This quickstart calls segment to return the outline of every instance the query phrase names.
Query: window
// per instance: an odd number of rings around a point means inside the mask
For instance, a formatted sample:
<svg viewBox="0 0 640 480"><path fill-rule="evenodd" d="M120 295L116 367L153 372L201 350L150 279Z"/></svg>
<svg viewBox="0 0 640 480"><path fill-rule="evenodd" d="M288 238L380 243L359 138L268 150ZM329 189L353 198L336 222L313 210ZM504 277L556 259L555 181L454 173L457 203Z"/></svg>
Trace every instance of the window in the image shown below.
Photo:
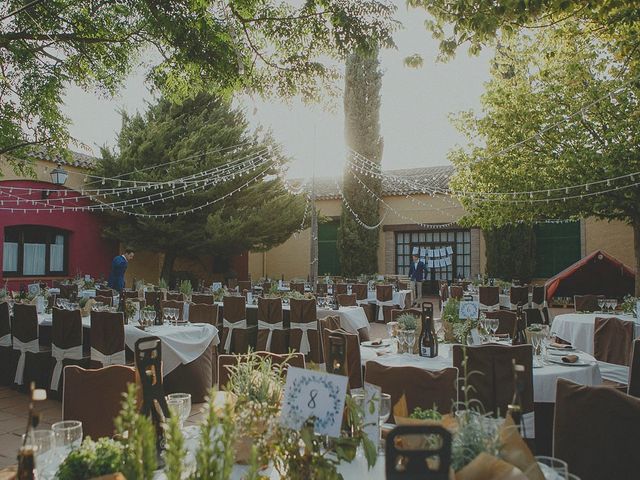
<svg viewBox="0 0 640 480"><path fill-rule="evenodd" d="M446 280L451 281L460 276L467 278L471 278L471 236L469 230L440 230L442 231L396 232L396 273L408 275L411 261L411 254L414 247L431 249L451 247L453 249L452 264L447 266L433 269L427 275L428 280Z"/></svg>
<svg viewBox="0 0 640 480"><path fill-rule="evenodd" d="M68 235L66 231L55 228L27 225L5 227L3 250L3 275L8 276L28 276L67 275L67 241Z"/></svg>
<svg viewBox="0 0 640 480"><path fill-rule="evenodd" d="M544 223L536 225L534 229L536 240L536 269L535 276L539 278L548 278L553 276L579 260L581 256L580 221L556 224L550 223L546 224Z"/></svg>

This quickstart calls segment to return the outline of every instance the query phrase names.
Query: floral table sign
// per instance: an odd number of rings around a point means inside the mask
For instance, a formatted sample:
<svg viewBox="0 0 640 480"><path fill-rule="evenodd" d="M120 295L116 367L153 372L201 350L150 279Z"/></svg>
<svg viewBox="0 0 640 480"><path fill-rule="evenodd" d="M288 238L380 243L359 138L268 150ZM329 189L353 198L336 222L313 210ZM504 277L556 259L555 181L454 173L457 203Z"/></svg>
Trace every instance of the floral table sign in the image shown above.
<svg viewBox="0 0 640 480"><path fill-rule="evenodd" d="M297 430L301 429L306 421L311 417L315 417L315 433L336 437L340 435L348 378L343 376L312 371L293 367L288 367L280 421L285 426Z"/></svg>
<svg viewBox="0 0 640 480"><path fill-rule="evenodd" d="M467 301L463 300L464 301L460 301L459 308L459 318L464 319L474 319L478 318L479 305L478 302L471 301Z"/></svg>

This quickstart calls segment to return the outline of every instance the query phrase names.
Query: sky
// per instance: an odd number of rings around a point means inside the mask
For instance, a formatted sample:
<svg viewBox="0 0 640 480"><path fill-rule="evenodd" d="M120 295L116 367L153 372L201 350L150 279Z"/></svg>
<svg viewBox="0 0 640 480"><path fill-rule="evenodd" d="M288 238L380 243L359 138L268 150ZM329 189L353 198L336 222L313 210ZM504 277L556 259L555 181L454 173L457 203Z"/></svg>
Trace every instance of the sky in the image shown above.
<svg viewBox="0 0 640 480"><path fill-rule="evenodd" d="M380 60L383 73L380 117L384 148L382 164L384 169L443 165L448 164L447 153L457 145L465 145L465 139L450 122L449 115L465 110L480 110L480 98L489 75L489 62L492 56L492 50L486 50L476 57L469 56L463 46L454 59L445 63L436 62L438 44L424 28L425 12L417 9L407 9L403 0L399 0L396 18L402 22L404 28L395 34L396 50L381 51ZM324 105L307 105L293 98L287 102L277 99L264 100L243 96L239 101L252 125L270 129L292 160L289 170L289 177L310 177L314 167L318 176L342 172L346 154L344 140L342 98L328 98ZM89 147L88 154L98 155L100 146L113 146L120 127L120 111L132 112L145 110L145 103L154 97L144 83L144 69L140 68L129 77L117 97L107 98L70 86L65 97L64 111L71 120L70 132L73 137ZM424 65L417 70L404 66L403 58L416 53L424 58Z"/></svg>

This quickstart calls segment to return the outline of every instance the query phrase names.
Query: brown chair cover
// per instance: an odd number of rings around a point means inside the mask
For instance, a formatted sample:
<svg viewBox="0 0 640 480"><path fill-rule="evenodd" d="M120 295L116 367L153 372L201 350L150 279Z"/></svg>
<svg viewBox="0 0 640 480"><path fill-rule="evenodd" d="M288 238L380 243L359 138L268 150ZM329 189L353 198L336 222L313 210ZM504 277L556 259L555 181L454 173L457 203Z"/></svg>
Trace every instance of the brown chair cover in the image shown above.
<svg viewBox="0 0 640 480"><path fill-rule="evenodd" d="M214 304L192 303L189 306L189 321L192 323L207 323L215 326L218 325L218 306Z"/></svg>
<svg viewBox="0 0 640 480"><path fill-rule="evenodd" d="M284 327L282 304L282 298L272 298L258 297L258 307L257 316L258 322L264 322L267 324L281 324L277 329L271 330L266 326L262 326L258 324L256 349L262 351L268 351L274 353L283 354L288 352L289 346L289 329ZM269 341L269 336L271 336L270 345L268 345Z"/></svg>
<svg viewBox="0 0 640 480"><path fill-rule="evenodd" d="M299 293L304 294L305 292L304 288L305 284L302 282L291 282L290 285L290 289L292 292L295 291Z"/></svg>
<svg viewBox="0 0 640 480"><path fill-rule="evenodd" d="M640 456L637 451L640 440L640 400L610 388L602 386L584 386L559 378L557 382L554 425L553 455L568 463L570 471L583 480L596 480L611 479L628 480L637 479L640 471Z"/></svg>
<svg viewBox="0 0 640 480"><path fill-rule="evenodd" d="M64 383L62 412L64 420L78 420L82 422L83 434L94 439L114 436L114 419L118 416L121 409L122 395L127 392L128 384L136 381L135 368L126 366L115 365L103 368L89 370L76 366L67 366L64 370Z"/></svg>
<svg viewBox="0 0 640 480"><path fill-rule="evenodd" d="M162 313L160 311L161 307L160 304L163 299L164 301L164 292L158 291L146 291L145 294L145 300L147 305L151 306L158 307L156 313L158 314Z"/></svg>
<svg viewBox="0 0 640 480"><path fill-rule="evenodd" d="M314 299L294 299L293 297L290 301L290 338L289 345L292 350L296 351L300 351L303 336L303 332L302 328L296 328L294 324L316 324L316 330L310 329L306 330L308 340L310 349L307 359L317 364L323 363L323 358L320 338L320 334L318 330L319 326L317 319L316 303Z"/></svg>
<svg viewBox="0 0 640 480"><path fill-rule="evenodd" d="M218 360L218 388L221 390L225 388L231 376L231 370L227 367L236 365L247 360L247 355L219 355ZM306 368L306 364L304 355L300 353L282 354L276 354L271 352L261 351L256 352L257 355L271 359L272 365L282 365L291 366L299 368ZM286 373L286 368L283 373Z"/></svg>
<svg viewBox="0 0 640 480"><path fill-rule="evenodd" d="M351 294L341 293L337 295L338 306L357 306L357 299L355 294Z"/></svg>
<svg viewBox="0 0 640 480"><path fill-rule="evenodd" d="M14 317L11 325L12 329L13 345L13 356L11 369L15 372L18 361L20 356L20 352L16 343L16 339L24 343L39 339L39 331L36 305L24 304L15 303L13 309ZM33 380L38 388L48 388L49 386L51 367L51 349L40 345L37 353L33 352L25 352L24 370L22 386L26 388Z"/></svg>
<svg viewBox="0 0 640 480"><path fill-rule="evenodd" d="M192 301L196 304L203 304L212 305L214 304L214 300L213 295L209 294L203 294L195 293L193 294L192 295Z"/></svg>
<svg viewBox="0 0 640 480"><path fill-rule="evenodd" d="M449 288L450 292L450 297L458 300L462 300L464 294L464 290L462 286L458 285L453 285Z"/></svg>
<svg viewBox="0 0 640 480"><path fill-rule="evenodd" d="M393 285L376 285L376 299L379 301L391 301L393 298Z"/></svg>
<svg viewBox="0 0 640 480"><path fill-rule="evenodd" d="M238 281L237 284L238 287L241 292L245 290L250 291L252 290L252 282L250 281Z"/></svg>
<svg viewBox="0 0 640 480"><path fill-rule="evenodd" d="M104 305L111 306L113 305L113 297L111 296L101 296L97 295L94 297L94 301L103 303Z"/></svg>
<svg viewBox="0 0 640 480"><path fill-rule="evenodd" d="M101 312L91 311L91 331L90 338L91 348L96 350L104 355L112 355L125 350L124 315L122 312L109 312L103 311ZM95 368L100 368L105 366L101 362L92 359L91 366Z"/></svg>
<svg viewBox="0 0 640 480"><path fill-rule="evenodd" d="M96 296L112 297L114 296L114 292L112 289L108 288L109 289L104 289L96 288Z"/></svg>
<svg viewBox="0 0 640 480"><path fill-rule="evenodd" d="M532 306L539 308L543 306L545 301L545 289L544 285L534 285L532 289Z"/></svg>
<svg viewBox="0 0 640 480"><path fill-rule="evenodd" d="M163 378L163 385L165 393L190 393L192 397L192 403L200 403L204 402L214 382L213 374L215 366L216 349L212 341L202 354L193 361L187 364L181 364Z"/></svg>
<svg viewBox="0 0 640 480"><path fill-rule="evenodd" d="M0 343L0 385L4 385L7 386L13 384L15 376L15 370L12 364L13 351L11 335L11 328L9 312L9 306L7 302L2 302L0 305L0 341L3 343Z"/></svg>
<svg viewBox="0 0 640 480"><path fill-rule="evenodd" d="M598 301L598 295L574 295L574 308L576 312L595 312L599 310Z"/></svg>
<svg viewBox="0 0 640 480"><path fill-rule="evenodd" d="M497 318L499 321L499 326L496 333L502 335L507 334L513 337L516 322L517 320L517 316L515 312L507 310L498 310L500 311L489 312L485 313L487 318Z"/></svg>
<svg viewBox="0 0 640 480"><path fill-rule="evenodd" d="M544 318L542 310L537 308L529 308L524 310L527 326L534 324L546 324L545 318Z"/></svg>
<svg viewBox="0 0 640 480"><path fill-rule="evenodd" d="M229 344L229 351L225 351L224 347L227 343L230 328L223 324L220 348L223 353L237 353L235 354L247 353L250 347L255 347L257 326L252 326L248 325L244 328L236 327L232 329L232 335ZM247 320L247 314L245 300L244 296L223 296L223 320L233 323L241 322L243 320Z"/></svg>
<svg viewBox="0 0 640 480"><path fill-rule="evenodd" d="M621 320L614 317L596 317L594 328L594 357L600 361L620 365L629 366L631 362L631 351L634 334L634 322Z"/></svg>
<svg viewBox="0 0 640 480"><path fill-rule="evenodd" d="M360 350L360 342L357 334L347 332L341 329L332 330L328 328L324 328L322 332L323 338L323 354L325 359L329 359L329 353L332 340L337 337L342 338L346 345L347 371L349 379L349 389L363 388L363 375Z"/></svg>
<svg viewBox="0 0 640 480"><path fill-rule="evenodd" d="M515 306L517 305L521 305L524 307L528 306L529 302L529 288L526 284L525 286L512 286L510 289L510 303Z"/></svg>
<svg viewBox="0 0 640 480"><path fill-rule="evenodd" d="M345 283L336 283L334 286L334 295L347 294L348 290L348 285Z"/></svg>
<svg viewBox="0 0 640 480"><path fill-rule="evenodd" d="M457 402L457 385L458 369L449 367L439 371L430 371L422 368L409 366L386 366L374 361L368 361L365 367L365 382L381 387L383 393L388 393L391 397L392 412L388 421L393 424L393 407L404 394L406 399L409 414L417 407L428 409L435 408L441 413L451 413Z"/></svg>
<svg viewBox="0 0 640 480"><path fill-rule="evenodd" d="M640 398L640 339L635 339L633 345L632 356L629 375L628 390L628 394L636 397Z"/></svg>
<svg viewBox="0 0 640 480"><path fill-rule="evenodd" d="M262 284L263 294L269 293L272 287L272 283L270 282L263 282Z"/></svg>
<svg viewBox="0 0 640 480"><path fill-rule="evenodd" d="M368 285L365 283L354 283L356 284L352 284L352 294L356 294L356 300L367 300L368 296Z"/></svg>
<svg viewBox="0 0 640 480"><path fill-rule="evenodd" d="M327 284L322 283L318 283L316 286L316 294L319 296L326 296L327 294Z"/></svg>
<svg viewBox="0 0 640 480"><path fill-rule="evenodd" d="M123 290L121 293L122 297L126 300L127 299L138 299L139 297L139 292L135 290Z"/></svg>
<svg viewBox="0 0 640 480"><path fill-rule="evenodd" d="M496 416L504 416L513 398L514 392L513 369L512 360L524 367L524 390L521 395L522 409L523 413L533 412L532 345L509 346L491 344L474 346L453 345L453 366L459 369L459 401L464 401L464 379L466 371L468 385L472 387L468 393L468 398L471 402L471 406L478 406L479 401L482 408L485 412L491 412ZM465 357L465 351L467 358L466 370L463 364Z"/></svg>
<svg viewBox="0 0 640 480"><path fill-rule="evenodd" d="M52 319L51 336L52 348L67 349L83 345L83 332L82 319L80 310L65 310L54 308L52 310ZM76 365L89 368L89 358L82 357L74 359L63 358L61 368L68 365ZM58 392L62 392L63 375L61 374L56 385L50 382L51 390ZM56 363L56 359L52 357L51 368L53 376ZM56 381L52 377L52 382Z"/></svg>
<svg viewBox="0 0 640 480"><path fill-rule="evenodd" d="M479 302L481 307L494 308L499 308L500 301L499 294L499 287L495 286L480 286L478 290L479 290Z"/></svg>
<svg viewBox="0 0 640 480"><path fill-rule="evenodd" d="M179 317L178 321L183 321L184 310L184 306L185 302L184 301L172 300L168 300L170 299L161 301L161 313L162 315L162 311L166 308L175 308L179 310Z"/></svg>
<svg viewBox="0 0 640 480"><path fill-rule="evenodd" d="M75 284L62 284L59 286L60 292L59 296L62 298L68 299L75 298L78 296L78 286Z"/></svg>
<svg viewBox="0 0 640 480"><path fill-rule="evenodd" d="M178 301L182 302L185 300L184 295L183 293L179 292L167 292L166 296L166 300L169 301Z"/></svg>

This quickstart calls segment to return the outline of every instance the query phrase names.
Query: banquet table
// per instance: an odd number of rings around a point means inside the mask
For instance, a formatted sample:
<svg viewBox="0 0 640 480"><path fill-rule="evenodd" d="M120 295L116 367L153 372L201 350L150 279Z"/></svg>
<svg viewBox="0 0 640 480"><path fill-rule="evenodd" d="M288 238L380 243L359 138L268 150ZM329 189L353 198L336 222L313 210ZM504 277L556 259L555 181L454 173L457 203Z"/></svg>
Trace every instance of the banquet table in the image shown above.
<svg viewBox="0 0 640 480"><path fill-rule="evenodd" d="M499 306L503 308L510 309L511 307L510 299L510 295L508 294L499 294ZM472 294L472 300L475 302L479 302L479 294ZM529 294L529 303L531 303L532 299L532 294Z"/></svg>
<svg viewBox="0 0 640 480"><path fill-rule="evenodd" d="M392 299L394 305L399 305L402 309L406 308L410 308L413 302L413 291L408 289L404 290L393 291L393 295ZM368 297L367 299L369 303L376 303L376 290L368 290Z"/></svg>
<svg viewBox="0 0 640 480"><path fill-rule="evenodd" d="M601 317L606 318L615 317L621 320L635 322L635 337L640 336L640 324L632 315L622 314L607 314L595 313L573 313L557 315L554 319L551 326L551 332L561 339L571 343L577 349L593 355L594 349L593 343L594 339L595 321L596 317Z"/></svg>

